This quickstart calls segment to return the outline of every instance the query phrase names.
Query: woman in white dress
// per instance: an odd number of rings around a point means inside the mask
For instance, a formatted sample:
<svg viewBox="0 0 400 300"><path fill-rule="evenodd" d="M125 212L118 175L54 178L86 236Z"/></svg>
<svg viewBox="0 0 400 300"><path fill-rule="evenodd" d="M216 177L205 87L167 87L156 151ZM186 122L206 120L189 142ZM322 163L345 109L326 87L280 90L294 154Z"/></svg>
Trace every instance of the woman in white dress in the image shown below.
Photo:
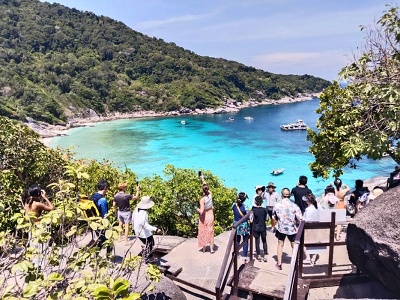
<svg viewBox="0 0 400 300"><path fill-rule="evenodd" d="M303 220L306 222L319 222L319 216L318 205L314 195L310 193L302 197L302 201L306 201L307 205L303 216ZM305 247L304 248L304 253L306 257L306 258L303 263L310 263L312 267L315 263L317 256L312 254L308 255L307 254Z"/></svg>

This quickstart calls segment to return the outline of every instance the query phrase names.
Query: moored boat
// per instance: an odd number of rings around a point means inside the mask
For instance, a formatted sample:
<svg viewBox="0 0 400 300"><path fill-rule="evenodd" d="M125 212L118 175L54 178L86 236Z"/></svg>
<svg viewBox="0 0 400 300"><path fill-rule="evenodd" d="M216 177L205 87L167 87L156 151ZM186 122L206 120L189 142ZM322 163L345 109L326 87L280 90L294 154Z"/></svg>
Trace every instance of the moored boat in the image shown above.
<svg viewBox="0 0 400 300"><path fill-rule="evenodd" d="M186 121L185 120L181 120L181 124L184 125L186 124Z"/></svg>
<svg viewBox="0 0 400 300"><path fill-rule="evenodd" d="M288 124L284 125L280 125L280 127L281 129L286 131L301 130L305 130L307 129L307 125L303 122L305 121L299 119L299 120L296 121L296 123Z"/></svg>
<svg viewBox="0 0 400 300"><path fill-rule="evenodd" d="M271 174L274 175L279 175L283 174L283 173L285 169L283 168L279 168L281 169L275 169L271 171Z"/></svg>
<svg viewBox="0 0 400 300"><path fill-rule="evenodd" d="M246 120L251 121L253 120L253 117L247 116L243 118Z"/></svg>

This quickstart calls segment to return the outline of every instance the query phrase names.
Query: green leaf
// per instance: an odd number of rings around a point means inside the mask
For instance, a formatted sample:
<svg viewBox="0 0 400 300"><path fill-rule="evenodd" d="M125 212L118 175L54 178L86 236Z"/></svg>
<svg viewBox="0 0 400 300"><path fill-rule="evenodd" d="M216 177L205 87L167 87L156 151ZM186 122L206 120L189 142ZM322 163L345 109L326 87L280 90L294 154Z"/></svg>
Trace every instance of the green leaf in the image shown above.
<svg viewBox="0 0 400 300"><path fill-rule="evenodd" d="M102 285L98 287L93 291L93 297L98 300L104 300L113 299L112 294L112 292L104 285Z"/></svg>
<svg viewBox="0 0 400 300"><path fill-rule="evenodd" d="M106 238L109 239L112 237L113 233L113 231L111 230L106 230L105 235Z"/></svg>
<svg viewBox="0 0 400 300"><path fill-rule="evenodd" d="M75 234L77 230L77 226L72 226L70 230L70 231L65 234L66 237L69 237Z"/></svg>
<svg viewBox="0 0 400 300"><path fill-rule="evenodd" d="M91 229L96 230L98 229L98 224L94 222L90 222L89 225Z"/></svg>
<svg viewBox="0 0 400 300"><path fill-rule="evenodd" d="M55 272L52 273L46 278L50 281L62 281L64 277L60 274Z"/></svg>

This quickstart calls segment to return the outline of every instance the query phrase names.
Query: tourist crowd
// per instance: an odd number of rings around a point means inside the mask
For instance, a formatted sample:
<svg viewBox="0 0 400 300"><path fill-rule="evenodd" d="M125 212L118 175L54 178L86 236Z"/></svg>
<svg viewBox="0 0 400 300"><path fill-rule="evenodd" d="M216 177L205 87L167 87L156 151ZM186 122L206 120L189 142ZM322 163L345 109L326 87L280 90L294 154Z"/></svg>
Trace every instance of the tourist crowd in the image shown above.
<svg viewBox="0 0 400 300"><path fill-rule="evenodd" d="M324 194L318 200L307 185L307 177L302 175L293 189L282 188L280 194L276 190L275 183L269 182L266 186L260 185L255 186L255 194L252 198L251 207L246 207L245 202L250 197L244 192L239 192L236 200L232 207L233 214L236 231L236 241L238 245L243 242L242 256L245 264L249 258L248 244L251 228L253 232L257 260L267 262L268 258L267 231L274 233L278 242L275 268L282 270L282 259L284 243L287 237L293 249L298 226L301 220L308 222L318 222L320 210L339 209L346 209L347 215L353 216L373 199L384 191L379 187L375 187L371 192L363 185L363 180L356 180L353 191L338 178L333 183L326 187ZM147 262L153 262L152 254L154 245L153 232L162 233L157 227L150 225L148 215L148 210L155 205L149 196L143 196L131 212L132 200L139 200L140 185L137 181L135 196L126 192L127 184L122 181L118 186L118 193L113 196L113 208L124 236L119 239L129 245L129 227L131 222L135 233L143 245L142 250L139 254ZM204 253L209 245L209 252L214 254L214 210L212 193L203 175L199 171L199 177L202 184L202 193L197 210L199 214L198 231L198 248ZM24 202L24 207L34 223L38 222L43 211L49 211L55 208L46 196L45 191L36 186L32 186L29 190ZM108 181L100 180L97 185L97 192L90 197L99 216L106 219L110 212L106 196L109 186ZM100 248L106 242L105 229L95 231L96 238L91 241L90 246L96 246ZM307 263L314 265L317 257L305 253ZM335 235L336 240L341 240L341 225L337 225ZM111 253L112 249L110 244L107 248L107 253ZM245 217L250 209L252 213ZM32 245L36 248L41 245Z"/></svg>

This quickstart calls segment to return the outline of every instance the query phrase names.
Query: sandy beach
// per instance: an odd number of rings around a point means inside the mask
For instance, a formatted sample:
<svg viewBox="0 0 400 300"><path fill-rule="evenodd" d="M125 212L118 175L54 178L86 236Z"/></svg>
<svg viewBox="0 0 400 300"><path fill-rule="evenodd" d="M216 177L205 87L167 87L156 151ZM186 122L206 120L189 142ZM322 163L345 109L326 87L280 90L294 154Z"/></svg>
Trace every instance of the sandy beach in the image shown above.
<svg viewBox="0 0 400 300"><path fill-rule="evenodd" d="M310 100L314 97L318 97L320 93L315 94L307 94L296 97L285 97L278 100L266 99L259 100L251 99L245 102L238 102L231 99L226 101L224 105L217 108L195 109L196 110L184 109L177 111L162 112L146 111L142 111L127 113L114 113L107 116L99 116L93 110L89 118L69 118L66 126L56 125L52 125L41 122L36 122L32 120L26 124L30 127L42 137L42 141L45 145L49 145L53 137L67 135L70 129L78 127L92 126L93 123L123 119L158 117L173 116L198 115L203 114L224 114L236 112L244 108L265 105L277 105L300 102Z"/></svg>

